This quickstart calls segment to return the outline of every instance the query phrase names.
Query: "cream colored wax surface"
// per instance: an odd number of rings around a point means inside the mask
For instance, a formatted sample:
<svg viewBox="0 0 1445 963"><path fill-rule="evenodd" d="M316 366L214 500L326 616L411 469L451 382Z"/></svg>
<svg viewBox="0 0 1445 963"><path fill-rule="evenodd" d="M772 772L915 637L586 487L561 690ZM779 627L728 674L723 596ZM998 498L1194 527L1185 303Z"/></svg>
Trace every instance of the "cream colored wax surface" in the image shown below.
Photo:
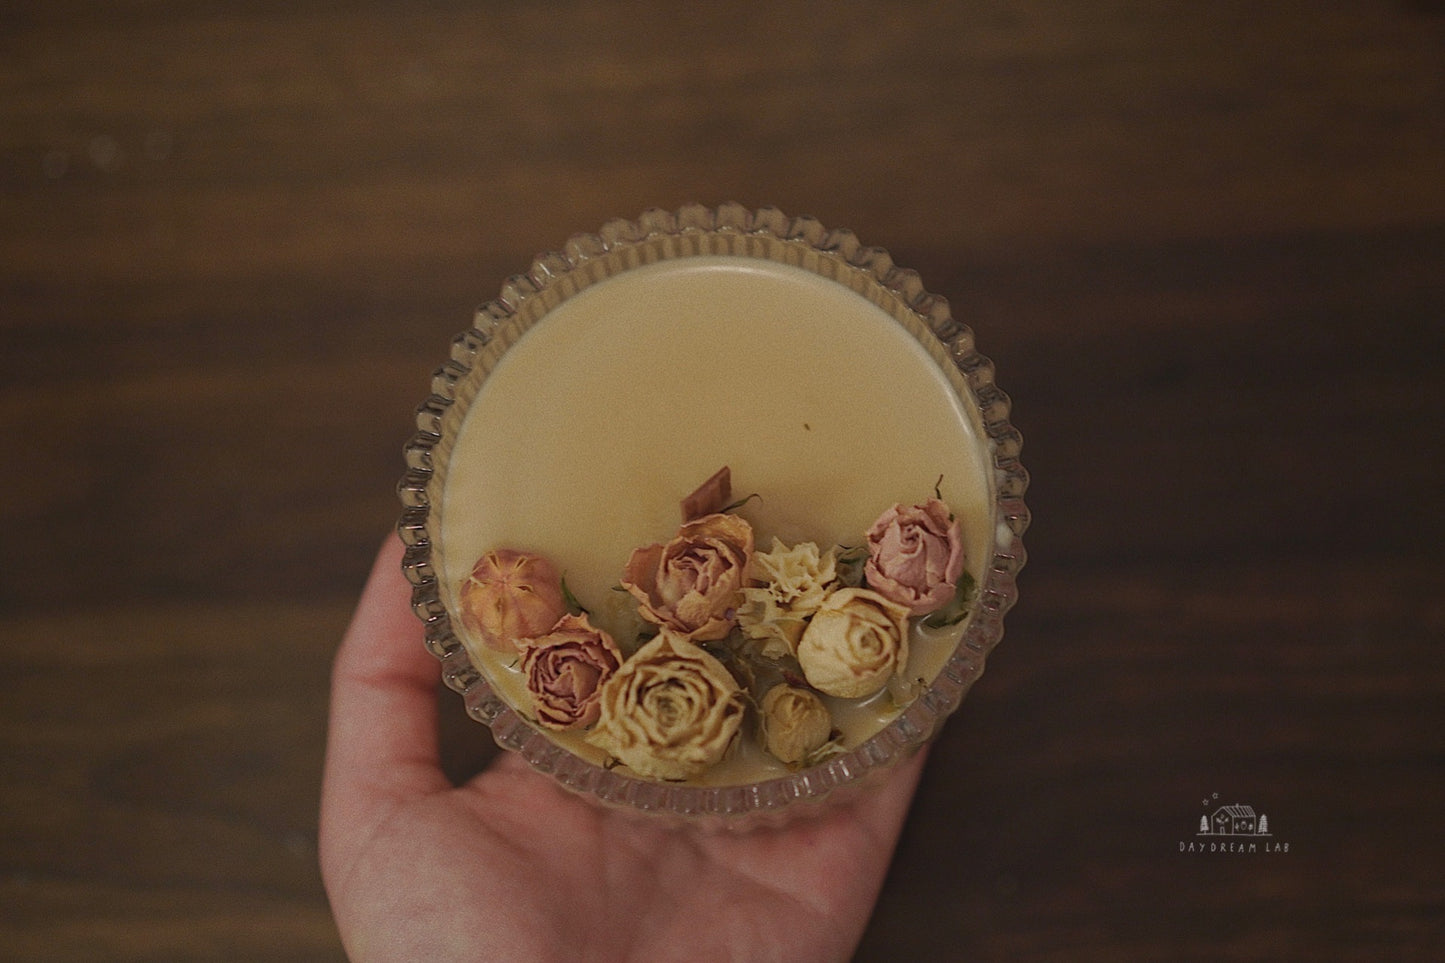
<svg viewBox="0 0 1445 963"><path fill-rule="evenodd" d="M760 550L776 535L786 542L858 545L866 528L888 506L928 499L941 476L941 494L963 523L971 572L980 580L992 538L983 445L954 388L920 344L887 313L841 285L792 266L748 258L700 257L665 261L612 276L562 303L520 338L480 387L452 451L442 505L441 578L450 600L480 554L504 546L551 557L580 601L605 626L623 567L634 547L670 539L681 521L678 501L723 464L731 467L735 497L758 493L739 513L753 522ZM517 673L474 647L495 687L513 702L524 696ZM953 646L918 646L908 677L931 679Z"/></svg>

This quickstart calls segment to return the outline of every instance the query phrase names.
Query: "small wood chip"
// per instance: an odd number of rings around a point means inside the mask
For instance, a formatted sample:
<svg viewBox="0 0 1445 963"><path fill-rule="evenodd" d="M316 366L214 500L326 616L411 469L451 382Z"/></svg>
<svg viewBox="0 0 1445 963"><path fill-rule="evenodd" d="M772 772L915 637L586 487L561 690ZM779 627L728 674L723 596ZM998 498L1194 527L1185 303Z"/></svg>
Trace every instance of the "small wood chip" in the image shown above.
<svg viewBox="0 0 1445 963"><path fill-rule="evenodd" d="M731 488L730 467L723 466L685 498L680 503L684 523L720 511L731 502Z"/></svg>

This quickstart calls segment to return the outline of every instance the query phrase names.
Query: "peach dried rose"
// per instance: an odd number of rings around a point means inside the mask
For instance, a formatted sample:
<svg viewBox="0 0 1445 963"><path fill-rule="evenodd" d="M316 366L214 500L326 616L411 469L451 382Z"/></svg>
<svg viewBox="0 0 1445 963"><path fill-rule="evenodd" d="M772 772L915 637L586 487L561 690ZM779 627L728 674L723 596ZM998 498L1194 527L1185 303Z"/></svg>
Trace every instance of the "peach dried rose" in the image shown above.
<svg viewBox="0 0 1445 963"><path fill-rule="evenodd" d="M964 553L959 523L941 500L932 497L924 504L906 507L898 503L882 514L866 532L869 555L864 571L868 587L895 602L907 606L911 615L923 615L941 608L952 600L964 565Z"/></svg>
<svg viewBox="0 0 1445 963"><path fill-rule="evenodd" d="M566 611L560 576L551 562L540 556L508 549L499 549L483 554L459 590L462 622L489 647L497 651L510 652L515 650L518 640L541 635L551 629Z"/></svg>
<svg viewBox="0 0 1445 963"><path fill-rule="evenodd" d="M831 593L813 616L798 645L797 657L807 682L823 693L844 698L860 698L878 692L894 674L902 671L908 656L908 609L871 590L858 588L844 588Z"/></svg>
<svg viewBox="0 0 1445 963"><path fill-rule="evenodd" d="M631 656L601 688L599 721L586 737L639 774L656 779L679 780L698 775L719 761L734 741L744 713L744 699L738 683L717 658L666 627L661 633Z"/></svg>
<svg viewBox="0 0 1445 963"><path fill-rule="evenodd" d="M806 689L785 684L778 684L769 689L762 699L760 706L764 747L769 754L789 765L799 764L827 742L832 732L832 721L828 709L816 694Z"/></svg>
<svg viewBox="0 0 1445 963"><path fill-rule="evenodd" d="M632 553L620 581L639 603L640 614L648 621L671 630L690 640L717 640L725 637L734 625L747 568L753 552L753 531L748 521L732 514L711 514L683 524L671 542L639 548Z"/></svg>
<svg viewBox="0 0 1445 963"><path fill-rule="evenodd" d="M609 634L592 626L586 614L568 615L562 617L547 635L521 640L521 668L540 723L548 728L563 729L586 726L595 722L600 711L599 697L601 687L621 665L624 657Z"/></svg>

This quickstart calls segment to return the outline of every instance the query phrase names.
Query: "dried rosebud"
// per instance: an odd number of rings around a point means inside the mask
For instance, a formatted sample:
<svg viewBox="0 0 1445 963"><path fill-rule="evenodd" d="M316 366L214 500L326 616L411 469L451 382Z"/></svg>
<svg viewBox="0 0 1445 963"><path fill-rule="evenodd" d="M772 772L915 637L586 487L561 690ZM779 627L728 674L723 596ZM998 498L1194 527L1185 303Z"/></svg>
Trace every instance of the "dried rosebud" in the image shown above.
<svg viewBox="0 0 1445 963"><path fill-rule="evenodd" d="M964 563L964 552L959 524L942 501L934 497L923 504L909 507L895 505L880 516L866 533L869 555L864 571L868 587L891 600L907 607L912 615L921 615L935 611L952 601Z"/></svg>
<svg viewBox="0 0 1445 963"><path fill-rule="evenodd" d="M815 543L805 542L789 548L774 536L770 552L754 552L748 572L749 585L743 589L744 601L738 612L738 624L746 637L759 641L762 654L771 659L794 654L807 622L837 582L835 556L831 549L821 553Z"/></svg>
<svg viewBox="0 0 1445 963"><path fill-rule="evenodd" d="M868 589L844 588L830 594L812 618L799 643L797 656L807 682L823 693L844 698L859 698L878 692L893 674L902 671L908 656L908 609Z"/></svg>
<svg viewBox="0 0 1445 963"><path fill-rule="evenodd" d="M790 765L798 764L826 743L832 731L832 720L827 708L816 694L808 690L780 683L764 694L760 707L765 750L779 760Z"/></svg>
<svg viewBox="0 0 1445 963"><path fill-rule="evenodd" d="M717 640L725 637L734 625L747 567L753 552L753 532L749 522L734 514L711 514L682 525L674 539L665 545L656 544L633 551L620 581L639 603L640 614L649 621L691 640Z"/></svg>
<svg viewBox="0 0 1445 963"><path fill-rule="evenodd" d="M600 713L599 695L601 687L621 665L623 656L609 634L592 626L587 615L569 615L562 617L547 635L521 640L522 671L540 723L548 728L563 729L591 725Z"/></svg>
<svg viewBox="0 0 1445 963"><path fill-rule="evenodd" d="M460 606L463 623L489 647L502 652L514 651L519 639L539 636L551 629L566 611L559 573L549 561L539 556L506 549L499 549L487 553L480 558L460 589Z"/></svg>
<svg viewBox="0 0 1445 963"><path fill-rule="evenodd" d="M679 780L698 775L719 761L735 739L745 710L740 687L720 661L690 641L665 628L656 638L642 647L603 685L600 696L601 711L596 727L587 734L588 741L604 749L640 775L663 780Z"/></svg>

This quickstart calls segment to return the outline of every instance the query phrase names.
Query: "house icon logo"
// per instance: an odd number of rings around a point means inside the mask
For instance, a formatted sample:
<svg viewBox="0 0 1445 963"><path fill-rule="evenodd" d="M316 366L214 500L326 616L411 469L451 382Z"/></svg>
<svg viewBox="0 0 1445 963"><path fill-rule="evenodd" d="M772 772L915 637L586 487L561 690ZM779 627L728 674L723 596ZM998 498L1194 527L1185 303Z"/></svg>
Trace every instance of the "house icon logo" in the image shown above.
<svg viewBox="0 0 1445 963"><path fill-rule="evenodd" d="M1252 807L1247 805L1233 804L1219 807L1210 815L1201 815L1198 836L1271 836L1266 815L1257 815Z"/></svg>
<svg viewBox="0 0 1445 963"><path fill-rule="evenodd" d="M1205 811L1200 815L1194 839L1179 842L1180 853L1229 853L1234 854L1289 853L1289 843L1275 840L1267 814L1255 810L1253 806L1239 803L1218 805L1218 792L1203 801Z"/></svg>

